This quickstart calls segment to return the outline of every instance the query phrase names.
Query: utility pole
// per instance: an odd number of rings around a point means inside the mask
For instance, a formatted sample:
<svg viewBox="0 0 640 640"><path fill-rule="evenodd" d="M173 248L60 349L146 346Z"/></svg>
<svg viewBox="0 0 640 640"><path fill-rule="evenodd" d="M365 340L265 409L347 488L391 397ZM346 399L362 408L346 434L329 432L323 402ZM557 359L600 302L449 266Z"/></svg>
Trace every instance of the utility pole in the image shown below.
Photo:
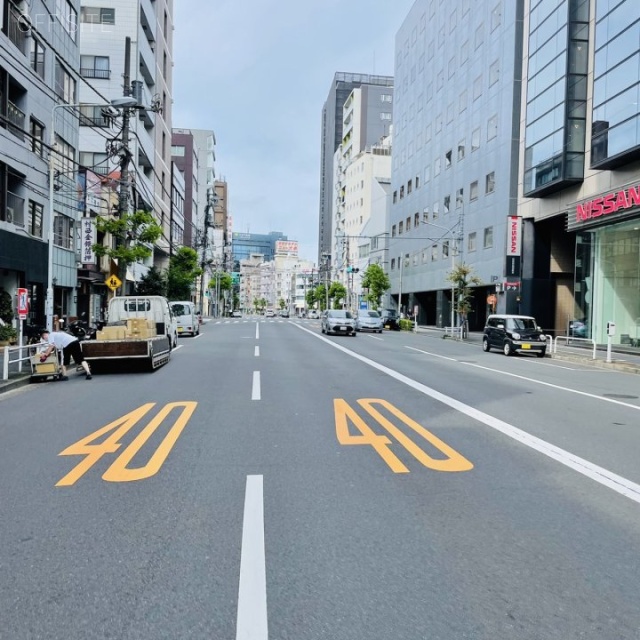
<svg viewBox="0 0 640 640"><path fill-rule="evenodd" d="M202 251L201 268L202 272L201 276L200 299L200 307L202 316L204 317L204 299L206 270L206 258L208 243L208 228L211 226L210 215L213 200L212 199L211 189L208 189L207 196L207 204L205 208L204 229L202 243Z"/></svg>
<svg viewBox="0 0 640 640"><path fill-rule="evenodd" d="M122 135L122 148L120 152L120 185L118 209L118 215L120 219L128 213L129 209L129 162L131 157L128 146L129 140L129 108L125 106L122 109L122 118L123 122ZM130 73L131 37L125 37L125 50L123 84L123 96L128 98L131 94ZM124 259L120 257L118 266L119 278L122 282L121 289L121 295L126 295L127 265ZM116 241L121 246L127 243L127 238L121 238Z"/></svg>

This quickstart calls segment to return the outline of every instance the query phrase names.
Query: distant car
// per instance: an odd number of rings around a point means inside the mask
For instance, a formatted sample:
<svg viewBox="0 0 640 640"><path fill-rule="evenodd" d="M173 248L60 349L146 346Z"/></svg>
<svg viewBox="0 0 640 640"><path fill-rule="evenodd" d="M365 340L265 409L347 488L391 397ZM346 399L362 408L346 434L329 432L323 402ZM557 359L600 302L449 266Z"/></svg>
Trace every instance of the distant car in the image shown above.
<svg viewBox="0 0 640 640"><path fill-rule="evenodd" d="M190 301L172 301L170 304L171 310L176 320L177 326L177 333L181 335L188 334L195 336L199 334L200 330L200 319L196 311L194 303Z"/></svg>
<svg viewBox="0 0 640 640"><path fill-rule="evenodd" d="M383 327L387 329L400 330L399 317L397 311L393 309L383 309L380 313L383 323Z"/></svg>
<svg viewBox="0 0 640 640"><path fill-rule="evenodd" d="M231 317L238 318L242 318L243 316L242 312L239 310L235 310L231 312Z"/></svg>
<svg viewBox="0 0 640 640"><path fill-rule="evenodd" d="M355 320L355 331L370 331L382 333L383 329L383 321L379 313L374 310L359 310Z"/></svg>
<svg viewBox="0 0 640 640"><path fill-rule="evenodd" d="M275 317L275 312L273 309L269 308L265 310L265 317Z"/></svg>
<svg viewBox="0 0 640 640"><path fill-rule="evenodd" d="M285 309L284 309L280 311L280 317L285 318L289 318L290 316L289 311Z"/></svg>
<svg viewBox="0 0 640 640"><path fill-rule="evenodd" d="M541 358L545 356L547 345L546 337L534 318L530 316L502 314L495 314L488 317L485 326L483 336L483 351L488 352L492 348L500 349L506 357L516 353L534 353Z"/></svg>
<svg viewBox="0 0 640 640"><path fill-rule="evenodd" d="M315 310L310 310L307 317L310 319L319 319L320 317L319 313Z"/></svg>
<svg viewBox="0 0 640 640"><path fill-rule="evenodd" d="M321 328L322 333L331 334L342 334L356 336L355 327L355 320L349 310L328 310L323 313Z"/></svg>
<svg viewBox="0 0 640 640"><path fill-rule="evenodd" d="M582 338L587 338L587 328L585 323L581 321L577 320L573 320L569 322L569 336L573 337Z"/></svg>

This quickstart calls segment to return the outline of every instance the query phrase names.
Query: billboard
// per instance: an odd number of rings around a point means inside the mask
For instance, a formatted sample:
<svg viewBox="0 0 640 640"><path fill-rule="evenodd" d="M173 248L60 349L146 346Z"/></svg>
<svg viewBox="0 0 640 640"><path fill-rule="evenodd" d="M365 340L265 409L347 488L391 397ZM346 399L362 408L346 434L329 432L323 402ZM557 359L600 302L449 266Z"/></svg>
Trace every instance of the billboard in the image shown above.
<svg viewBox="0 0 640 640"><path fill-rule="evenodd" d="M280 240L275 242L275 255L287 255L298 256L298 241L284 241Z"/></svg>

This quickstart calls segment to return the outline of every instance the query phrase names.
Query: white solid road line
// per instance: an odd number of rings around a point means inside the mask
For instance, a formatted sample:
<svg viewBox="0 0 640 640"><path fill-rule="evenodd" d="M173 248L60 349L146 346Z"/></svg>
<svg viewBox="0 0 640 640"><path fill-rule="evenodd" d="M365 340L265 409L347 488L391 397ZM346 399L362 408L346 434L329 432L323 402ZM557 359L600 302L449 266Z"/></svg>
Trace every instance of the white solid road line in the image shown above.
<svg viewBox="0 0 640 640"><path fill-rule="evenodd" d="M254 351L254 355L255 357L259 357L260 353L260 349L259 346L256 345Z"/></svg>
<svg viewBox="0 0 640 640"><path fill-rule="evenodd" d="M296 325L300 329L321 340L350 356L378 370L428 396L468 416L549 457L593 480L640 504L640 485L532 435L510 424L435 390L404 375L355 352L312 331ZM639 407L618 402L635 409Z"/></svg>
<svg viewBox="0 0 640 640"><path fill-rule="evenodd" d="M261 400L260 377L260 371L253 371L252 394L252 400Z"/></svg>
<svg viewBox="0 0 640 640"><path fill-rule="evenodd" d="M260 323L256 322L256 329L255 338L256 340L259 339L259 324Z"/></svg>
<svg viewBox="0 0 640 640"><path fill-rule="evenodd" d="M446 359L458 362L463 365L485 370L505 376L524 380L533 383L584 396L601 401L615 404L640 411L640 406L605 397L547 382L521 375L468 362L461 362L454 358L446 358ZM444 357L433 353L425 351L412 347L407 346L406 348L435 357Z"/></svg>
<svg viewBox="0 0 640 640"><path fill-rule="evenodd" d="M373 335L369 335L368 337L376 340L384 340L383 338L374 336Z"/></svg>
<svg viewBox="0 0 640 640"><path fill-rule="evenodd" d="M268 630L264 526L263 475L249 475L247 477L244 510L239 585L237 615L236 640L268 640Z"/></svg>

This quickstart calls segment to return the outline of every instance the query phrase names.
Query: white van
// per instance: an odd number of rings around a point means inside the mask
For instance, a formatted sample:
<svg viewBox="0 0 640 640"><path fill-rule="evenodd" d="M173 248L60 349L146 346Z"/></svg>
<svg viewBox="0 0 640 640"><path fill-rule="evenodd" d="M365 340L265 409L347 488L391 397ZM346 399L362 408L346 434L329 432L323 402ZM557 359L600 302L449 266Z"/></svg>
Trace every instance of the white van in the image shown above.
<svg viewBox="0 0 640 640"><path fill-rule="evenodd" d="M172 312L176 319L178 334L182 335L187 334L194 336L198 335L200 330L199 319L193 302L189 301L172 301L170 304Z"/></svg>

